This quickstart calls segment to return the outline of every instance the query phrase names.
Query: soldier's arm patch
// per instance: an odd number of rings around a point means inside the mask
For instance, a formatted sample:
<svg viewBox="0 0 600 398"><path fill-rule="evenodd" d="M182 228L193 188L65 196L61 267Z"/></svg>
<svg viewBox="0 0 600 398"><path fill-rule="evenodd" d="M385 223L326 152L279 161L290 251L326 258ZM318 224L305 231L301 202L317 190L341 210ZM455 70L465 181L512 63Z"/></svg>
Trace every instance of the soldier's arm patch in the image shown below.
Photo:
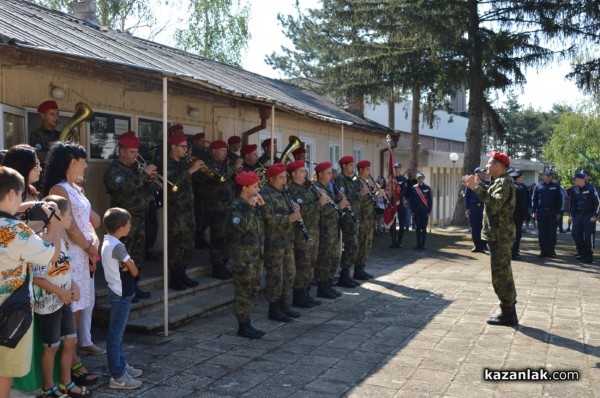
<svg viewBox="0 0 600 398"><path fill-rule="evenodd" d="M298 204L302 205L304 202L302 198L297 198L296 201Z"/></svg>
<svg viewBox="0 0 600 398"><path fill-rule="evenodd" d="M238 216L234 216L232 219L232 223L235 225L236 225L240 224L241 220L242 219Z"/></svg>
<svg viewBox="0 0 600 398"><path fill-rule="evenodd" d="M119 174L114 177L114 179L116 184L120 185L123 181L123 176L120 174Z"/></svg>
<svg viewBox="0 0 600 398"><path fill-rule="evenodd" d="M345 187L339 187L339 191L343 194L345 193Z"/></svg>

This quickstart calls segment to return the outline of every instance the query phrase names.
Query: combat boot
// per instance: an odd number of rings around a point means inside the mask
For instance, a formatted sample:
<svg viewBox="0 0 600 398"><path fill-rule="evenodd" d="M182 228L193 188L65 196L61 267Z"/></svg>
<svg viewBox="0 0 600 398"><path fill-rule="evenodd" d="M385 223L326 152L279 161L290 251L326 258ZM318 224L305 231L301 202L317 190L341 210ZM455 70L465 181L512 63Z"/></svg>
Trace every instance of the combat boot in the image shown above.
<svg viewBox="0 0 600 398"><path fill-rule="evenodd" d="M329 299L336 299L338 296L331 290L334 290L330 287L328 282L324 282L326 283L320 283L318 284L317 293L317 297L319 297Z"/></svg>
<svg viewBox="0 0 600 398"><path fill-rule="evenodd" d="M226 267L225 263L220 263L222 264L214 264L212 267L212 277L217 279L224 280L228 280L232 278L232 274L230 270Z"/></svg>
<svg viewBox="0 0 600 398"><path fill-rule="evenodd" d="M354 288L359 284L353 280L350 276L349 273L350 273L348 269L342 269L340 272L340 276L337 285L341 287L352 288Z"/></svg>
<svg viewBox="0 0 600 398"><path fill-rule="evenodd" d="M245 321L247 322L243 322L239 323L239 326L237 334L238 336L252 339L256 339L261 338L264 334L265 333L262 334L251 326L250 321Z"/></svg>
<svg viewBox="0 0 600 398"><path fill-rule="evenodd" d="M184 285L188 287L195 287L199 286L200 282L198 281L193 280L186 275L185 270L182 270L181 273L181 279Z"/></svg>
<svg viewBox="0 0 600 398"><path fill-rule="evenodd" d="M306 292L305 289L294 289L293 294L293 296L292 305L296 307L303 308L311 308L314 306L307 300L306 296Z"/></svg>
<svg viewBox="0 0 600 398"><path fill-rule="evenodd" d="M309 292L310 290L310 286L308 286L306 290L306 294L305 296L307 300L307 301L311 303L313 307L316 306L321 305L321 301L317 300L310 296Z"/></svg>
<svg viewBox="0 0 600 398"><path fill-rule="evenodd" d="M290 317L295 318L299 318L301 314L298 312L291 309L288 304L286 300L282 299L280 299L280 310L285 314Z"/></svg>
<svg viewBox="0 0 600 398"><path fill-rule="evenodd" d="M169 287L174 290L181 291L186 290L187 288L182 279L180 270L171 270L171 277L169 283Z"/></svg>
<svg viewBox="0 0 600 398"><path fill-rule="evenodd" d="M500 311L493 316L487 320L487 323L491 325L508 326L514 327L518 326L518 320L515 307L500 306Z"/></svg>
<svg viewBox="0 0 600 398"><path fill-rule="evenodd" d="M280 322L292 322L293 318L289 316L280 310L280 304L277 302L273 303L269 303L268 319Z"/></svg>
<svg viewBox="0 0 600 398"><path fill-rule="evenodd" d="M353 276L353 279L358 280L362 280L364 281L374 277L370 274L365 271L365 266L363 265L355 265Z"/></svg>

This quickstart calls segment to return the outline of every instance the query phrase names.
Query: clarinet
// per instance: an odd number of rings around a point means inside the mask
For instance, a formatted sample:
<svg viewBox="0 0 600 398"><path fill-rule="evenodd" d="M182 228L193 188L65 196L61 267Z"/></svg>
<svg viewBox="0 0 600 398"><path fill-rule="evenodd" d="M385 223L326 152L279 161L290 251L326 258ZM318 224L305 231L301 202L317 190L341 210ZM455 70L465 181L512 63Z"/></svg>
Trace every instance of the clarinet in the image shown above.
<svg viewBox="0 0 600 398"><path fill-rule="evenodd" d="M387 195L384 195L383 197L384 201L388 207L389 209L393 209L393 207L391 203L387 197ZM379 185L369 173L369 176L371 180L378 189L379 192L381 189L381 187Z"/></svg>
<svg viewBox="0 0 600 398"><path fill-rule="evenodd" d="M321 196L324 196L329 199L328 204L335 209L340 217L343 217L345 214L339 207L329 196L326 192L325 192L319 187L315 185L312 181L308 181L310 187L311 187L317 191Z"/></svg>
<svg viewBox="0 0 600 398"><path fill-rule="evenodd" d="M346 199L346 196L338 190L335 184L332 184L333 190L335 195L341 197L342 201ZM352 210L350 204L346 209L351 216L352 219L354 223L359 223L359 221L354 214Z"/></svg>
<svg viewBox="0 0 600 398"><path fill-rule="evenodd" d="M302 219L296 221L302 230L302 231L304 235L305 241L309 242L313 240L311 236L309 234ZM292 212L295 212L293 202L289 193L289 192L286 187L283 187L283 192L287 200L288 204L292 210Z"/></svg>
<svg viewBox="0 0 600 398"><path fill-rule="evenodd" d="M374 205L378 204L377 203L377 199L374 194L370 187L370 186L367 185L368 193L369 198L370 198ZM365 186L363 181L353 172L353 179L359 180L358 181L362 189Z"/></svg>

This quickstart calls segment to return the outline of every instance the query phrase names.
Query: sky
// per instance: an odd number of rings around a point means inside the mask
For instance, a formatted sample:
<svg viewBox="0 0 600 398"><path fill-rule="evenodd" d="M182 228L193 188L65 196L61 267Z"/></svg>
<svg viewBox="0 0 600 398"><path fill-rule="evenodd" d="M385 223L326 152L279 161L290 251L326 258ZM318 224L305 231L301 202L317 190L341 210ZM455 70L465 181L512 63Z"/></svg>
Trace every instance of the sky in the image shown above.
<svg viewBox="0 0 600 398"><path fill-rule="evenodd" d="M282 27L277 18L277 13L288 14L295 14L294 5L297 0L248 0L251 5L251 14L249 26L252 37L242 61L242 67L247 70L261 75L273 78L281 78L285 77L279 72L274 70L264 62L265 57L275 51L281 53L281 45L291 47L291 43L282 32ZM553 104L557 103L575 106L585 99L573 82L567 80L563 77L569 72L570 68L567 62L548 66L542 70L530 69L526 71L527 84L522 88L515 88L514 91L517 95L521 104L525 106L531 106L537 110L546 111L550 110ZM318 6L318 0L299 0L302 7L309 8ZM168 36L173 33L167 31L156 39L166 44L173 45ZM506 99L504 95L498 93L500 104Z"/></svg>

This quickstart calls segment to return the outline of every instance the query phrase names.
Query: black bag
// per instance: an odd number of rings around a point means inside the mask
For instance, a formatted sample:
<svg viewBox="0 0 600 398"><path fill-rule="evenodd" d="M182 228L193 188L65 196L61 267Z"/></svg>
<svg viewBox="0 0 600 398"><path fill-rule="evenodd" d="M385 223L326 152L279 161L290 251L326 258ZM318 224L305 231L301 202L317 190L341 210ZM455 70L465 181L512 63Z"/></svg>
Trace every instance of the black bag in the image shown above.
<svg viewBox="0 0 600 398"><path fill-rule="evenodd" d="M29 290L29 272L27 272L25 282L10 295L0 306L0 346L15 348L22 338L28 331L32 323L32 311Z"/></svg>

